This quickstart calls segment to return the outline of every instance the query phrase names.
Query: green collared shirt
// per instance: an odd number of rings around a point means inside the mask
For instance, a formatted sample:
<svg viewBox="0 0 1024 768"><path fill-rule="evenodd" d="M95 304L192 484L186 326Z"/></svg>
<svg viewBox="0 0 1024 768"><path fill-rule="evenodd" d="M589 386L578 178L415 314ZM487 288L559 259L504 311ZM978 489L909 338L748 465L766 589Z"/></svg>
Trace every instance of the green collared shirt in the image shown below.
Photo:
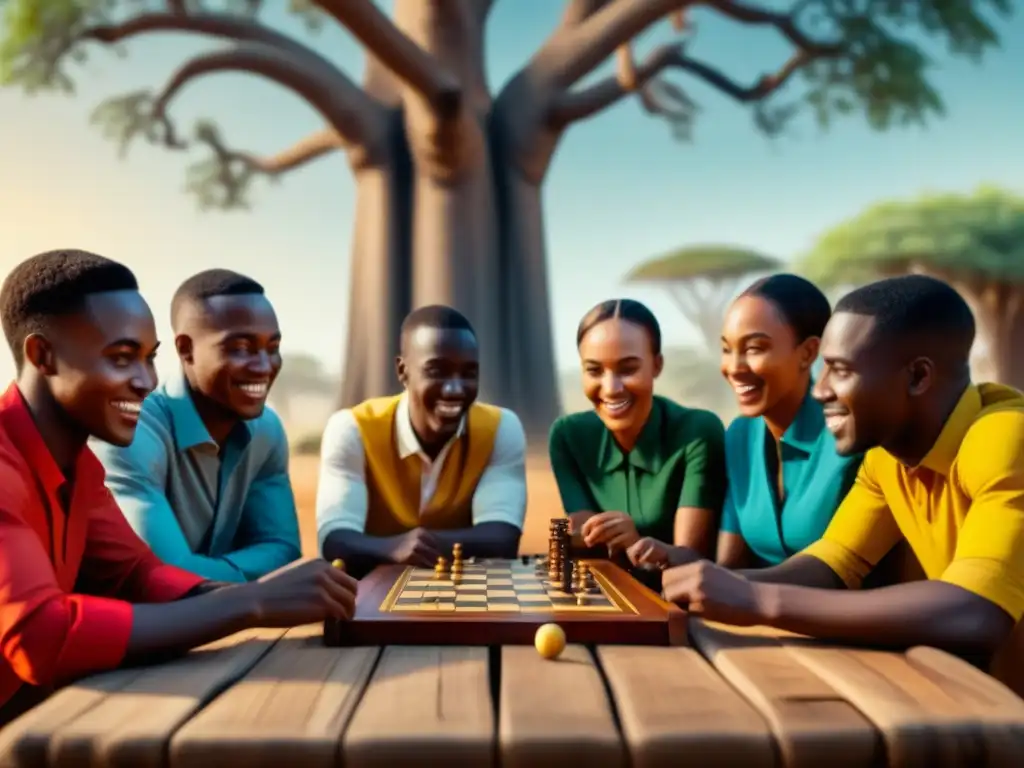
<svg viewBox="0 0 1024 768"><path fill-rule="evenodd" d="M632 450L624 453L594 411L564 415L553 424L549 438L550 460L566 513L618 511L628 513L641 536L648 536L673 544L675 511L681 507L705 508L718 513L722 505L726 486L723 424L716 415L708 411L683 407L663 397L655 396L652 411Z"/></svg>

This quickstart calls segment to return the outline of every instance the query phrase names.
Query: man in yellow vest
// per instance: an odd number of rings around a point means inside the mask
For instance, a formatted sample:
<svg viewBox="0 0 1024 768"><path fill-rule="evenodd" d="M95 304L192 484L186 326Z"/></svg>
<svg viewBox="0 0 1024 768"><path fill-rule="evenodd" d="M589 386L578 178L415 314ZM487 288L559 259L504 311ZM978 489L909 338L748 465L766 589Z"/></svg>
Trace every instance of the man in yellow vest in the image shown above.
<svg viewBox="0 0 1024 768"><path fill-rule="evenodd" d="M479 379L478 343L472 326L464 316L448 306L432 305L412 311L402 323L397 375L405 390L401 395L371 399L331 415L323 433L317 507L318 546L324 559L342 558L352 573L362 573L382 562L432 567L440 555L450 559L453 544L460 543L465 557L516 557L524 520L526 503L525 434L518 416L506 409L476 402Z"/></svg>

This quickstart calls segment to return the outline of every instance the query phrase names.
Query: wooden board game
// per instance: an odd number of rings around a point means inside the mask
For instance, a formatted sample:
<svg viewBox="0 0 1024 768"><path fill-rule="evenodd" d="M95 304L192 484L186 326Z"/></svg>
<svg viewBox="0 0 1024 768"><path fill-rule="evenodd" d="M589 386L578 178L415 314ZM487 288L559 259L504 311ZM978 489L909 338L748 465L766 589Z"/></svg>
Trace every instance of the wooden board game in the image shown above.
<svg viewBox="0 0 1024 768"><path fill-rule="evenodd" d="M668 645L686 645L686 612L662 599L612 562L591 559L574 563L582 581L563 587L563 580L550 571L548 558L528 556L512 560L466 560L457 575L448 570L435 570L398 565L380 566L361 581L353 621L325 623L324 642L333 646L370 645L496 645L533 644L537 627L548 622L560 624L570 643Z"/></svg>

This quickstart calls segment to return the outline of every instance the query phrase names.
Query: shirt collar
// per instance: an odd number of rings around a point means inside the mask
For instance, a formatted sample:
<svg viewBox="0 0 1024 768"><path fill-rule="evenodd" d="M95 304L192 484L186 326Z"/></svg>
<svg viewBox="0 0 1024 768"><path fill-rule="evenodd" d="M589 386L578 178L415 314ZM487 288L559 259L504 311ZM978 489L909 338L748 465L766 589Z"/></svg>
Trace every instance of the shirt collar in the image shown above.
<svg viewBox="0 0 1024 768"><path fill-rule="evenodd" d="M782 443L796 448L806 454L812 453L825 425L822 406L811 396L812 381L793 421L784 433L781 439Z"/></svg>
<svg viewBox="0 0 1024 768"><path fill-rule="evenodd" d="M400 397L395 414L395 433L399 457L404 460L410 456L419 454L423 456L423 449L412 427L407 394L403 393ZM455 434L445 445L442 451L449 445L461 438L464 432L467 418L464 416Z"/></svg>
<svg viewBox="0 0 1024 768"><path fill-rule="evenodd" d="M0 421L7 436L25 459L28 466L49 493L54 494L68 481L46 444L22 395L16 382L12 382L0 398ZM75 475L77 480L85 477L91 467L89 460L92 454L84 445L76 460Z"/></svg>
<svg viewBox="0 0 1024 768"><path fill-rule="evenodd" d="M966 434L982 409L981 394L976 386L969 385L959 399L957 404L947 419L939 436L919 465L943 475L948 474Z"/></svg>
<svg viewBox="0 0 1024 768"><path fill-rule="evenodd" d="M661 448L665 415L664 409L657 396L653 399L651 412L632 449L626 455L617 443L609 430L605 429L602 435L600 448L601 466L606 473L618 470L627 462L634 467L652 474L657 473L662 465L662 453Z"/></svg>
<svg viewBox="0 0 1024 768"><path fill-rule="evenodd" d="M175 442L178 449L182 451L201 446L209 446L218 451L219 447L210 434L198 412L192 399L186 377L182 371L168 379L163 388L172 423ZM242 422L244 428L238 428L231 433L231 440L237 435L246 443L251 437L252 429L249 422Z"/></svg>

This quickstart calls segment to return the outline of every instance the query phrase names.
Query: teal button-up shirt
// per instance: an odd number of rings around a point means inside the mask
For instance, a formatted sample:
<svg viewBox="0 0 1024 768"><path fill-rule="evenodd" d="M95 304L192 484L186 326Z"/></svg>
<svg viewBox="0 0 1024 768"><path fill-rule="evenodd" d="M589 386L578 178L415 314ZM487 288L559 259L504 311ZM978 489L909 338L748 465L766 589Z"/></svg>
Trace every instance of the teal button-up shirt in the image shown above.
<svg viewBox="0 0 1024 768"><path fill-rule="evenodd" d="M726 464L729 484L722 516L721 531L741 535L755 556L765 564L776 565L820 539L839 505L852 485L863 456L841 457L836 453L834 439L825 426L821 405L808 393L796 418L781 438L781 457L784 500L779 504L777 475L768 470L767 449L775 450L763 418L738 417L731 423L726 433Z"/></svg>
<svg viewBox="0 0 1024 768"><path fill-rule="evenodd" d="M176 375L145 399L133 444L122 449L93 439L91 447L106 469L106 482L132 528L162 560L212 580L240 582L256 579L298 558L301 554L296 507L288 473L288 445L282 423L269 407L259 418L239 424L221 449L210 436L192 402L183 375Z"/></svg>

